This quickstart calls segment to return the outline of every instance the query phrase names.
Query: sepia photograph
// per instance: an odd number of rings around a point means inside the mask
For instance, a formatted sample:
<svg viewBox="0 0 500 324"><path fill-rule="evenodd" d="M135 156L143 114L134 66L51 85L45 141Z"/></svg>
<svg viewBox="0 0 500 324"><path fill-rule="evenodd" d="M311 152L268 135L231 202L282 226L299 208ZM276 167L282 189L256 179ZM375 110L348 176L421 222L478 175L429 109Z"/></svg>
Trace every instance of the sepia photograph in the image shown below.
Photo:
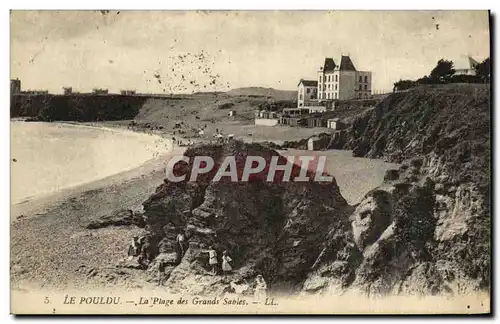
<svg viewBox="0 0 500 324"><path fill-rule="evenodd" d="M264 315L491 314L492 285L492 173L491 11L480 10L10 10L10 17L10 314L185 314Z"/></svg>

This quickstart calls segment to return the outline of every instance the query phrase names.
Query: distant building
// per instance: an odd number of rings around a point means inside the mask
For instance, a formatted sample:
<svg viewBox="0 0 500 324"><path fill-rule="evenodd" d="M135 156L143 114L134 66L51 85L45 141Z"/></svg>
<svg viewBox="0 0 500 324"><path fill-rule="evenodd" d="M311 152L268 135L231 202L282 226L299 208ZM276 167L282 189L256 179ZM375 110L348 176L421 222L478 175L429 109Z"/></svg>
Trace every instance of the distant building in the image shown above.
<svg viewBox="0 0 500 324"><path fill-rule="evenodd" d="M27 91L23 91L20 93L25 94L39 95L43 94L44 95L48 94L48 90L25 90Z"/></svg>
<svg viewBox="0 0 500 324"><path fill-rule="evenodd" d="M262 110L260 111L256 111L255 114L255 125L266 126L276 126L279 122L278 115L277 113L273 111L268 111Z"/></svg>
<svg viewBox="0 0 500 324"><path fill-rule="evenodd" d="M20 80L16 78L17 79L11 79L10 82L10 86L11 94L17 94L21 92L21 82Z"/></svg>
<svg viewBox="0 0 500 324"><path fill-rule="evenodd" d="M230 110L228 114L230 117L234 117L236 114L237 113L233 110Z"/></svg>
<svg viewBox="0 0 500 324"><path fill-rule="evenodd" d="M95 88L94 90L93 88L93 93L96 94L108 94L108 89L99 89Z"/></svg>
<svg viewBox="0 0 500 324"><path fill-rule="evenodd" d="M306 101L317 99L318 86L318 82L313 80L305 80L301 79L298 85L298 99L297 101L298 103L297 108L304 107Z"/></svg>
<svg viewBox="0 0 500 324"><path fill-rule="evenodd" d="M315 114L317 115L311 115L311 116L307 118L307 127L311 128L318 127L327 127L327 119L319 114Z"/></svg>
<svg viewBox="0 0 500 324"><path fill-rule="evenodd" d="M69 95L73 93L72 87L63 87L63 94L65 95Z"/></svg>
<svg viewBox="0 0 500 324"><path fill-rule="evenodd" d="M297 116L283 115L279 118L279 124L283 125L294 126L292 127L306 126L307 124L307 119L305 116L295 115Z"/></svg>
<svg viewBox="0 0 500 324"><path fill-rule="evenodd" d="M455 71L455 75L476 75L475 67L480 63L476 61L476 60L469 56L462 55L457 59L453 60L453 63Z"/></svg>
<svg viewBox="0 0 500 324"><path fill-rule="evenodd" d="M339 130L343 129L345 125L341 122L339 118L334 118L332 119L328 119L327 123L327 127L332 129Z"/></svg>
<svg viewBox="0 0 500 324"><path fill-rule="evenodd" d="M326 102L321 102L315 101L317 102L312 101L310 102L306 102L305 107L303 108L307 108L311 114L314 113L318 113L328 111L326 110L331 109L332 105L327 105Z"/></svg>
<svg viewBox="0 0 500 324"><path fill-rule="evenodd" d="M269 118L273 119L278 118L278 113L273 111L261 110L255 112L255 118Z"/></svg>
<svg viewBox="0 0 500 324"><path fill-rule="evenodd" d="M120 91L121 95L134 95L136 94L136 90L122 90Z"/></svg>
<svg viewBox="0 0 500 324"><path fill-rule="evenodd" d="M282 112L284 115L291 116L296 116L305 115L309 114L309 109L305 108L284 108Z"/></svg>
<svg viewBox="0 0 500 324"><path fill-rule="evenodd" d="M357 71L349 56L341 56L340 63L338 66L332 58L325 58L324 65L318 70L318 89L317 91L319 100L338 100L363 99L371 97L372 75L370 71Z"/></svg>

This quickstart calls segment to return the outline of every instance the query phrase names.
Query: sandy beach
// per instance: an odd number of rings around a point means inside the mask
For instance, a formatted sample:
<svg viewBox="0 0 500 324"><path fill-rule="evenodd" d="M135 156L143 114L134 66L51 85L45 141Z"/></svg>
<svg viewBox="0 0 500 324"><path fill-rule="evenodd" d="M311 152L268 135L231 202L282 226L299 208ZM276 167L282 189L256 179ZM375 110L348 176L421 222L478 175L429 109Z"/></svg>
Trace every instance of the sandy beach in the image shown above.
<svg viewBox="0 0 500 324"><path fill-rule="evenodd" d="M37 287L74 287L88 286L77 279L79 278L86 282L88 277L77 274L78 267L83 265L92 268L100 268L113 265L122 259L127 248L119 243L127 242L129 237L141 230L132 227L112 228L92 232L85 229L86 224L92 220L120 209L140 209L143 202L165 178L165 165L171 156L183 154L184 148L169 149L166 153L156 155L140 165L132 168L118 168L115 173L96 180L33 197L11 205L10 219L11 223L11 277L12 289L29 289L33 284ZM92 278L90 285L98 284L99 280ZM132 133L126 130L114 129L115 132ZM110 131L106 128L99 127L99 131ZM73 127L90 127L88 126L69 126Z"/></svg>
<svg viewBox="0 0 500 324"><path fill-rule="evenodd" d="M143 272L136 269L118 269L116 265L124 260L129 240L143 230L133 226L110 227L90 231L84 227L91 221L120 209L140 210L143 202L152 194L165 177L165 165L170 156L182 154L185 148L177 148L152 159L133 169L122 171L99 180L76 186L18 204L11 207L11 284L13 289L47 288L52 289L119 287L131 289L153 287L153 283L147 282ZM281 154L304 155L323 154L327 156L327 171L335 176L343 194L350 204L356 204L367 191L379 185L382 181L385 170L397 166L377 160L354 158L349 151L312 151L286 150Z"/></svg>

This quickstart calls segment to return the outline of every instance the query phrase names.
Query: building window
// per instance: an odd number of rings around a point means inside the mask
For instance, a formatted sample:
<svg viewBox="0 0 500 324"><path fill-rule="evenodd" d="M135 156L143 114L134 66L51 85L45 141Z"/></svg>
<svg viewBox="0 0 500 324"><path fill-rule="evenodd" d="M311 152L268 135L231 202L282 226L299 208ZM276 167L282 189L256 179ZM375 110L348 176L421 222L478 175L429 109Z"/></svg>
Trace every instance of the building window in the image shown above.
<svg viewBox="0 0 500 324"><path fill-rule="evenodd" d="M307 94L311 93L310 92L310 88L307 88L306 91ZM365 85L365 89L366 91L366 87Z"/></svg>
<svg viewBox="0 0 500 324"><path fill-rule="evenodd" d="M319 82L322 82L322 76L319 76Z"/></svg>
<svg viewBox="0 0 500 324"><path fill-rule="evenodd" d="M360 83L359 88L360 92L362 89L362 85Z"/></svg>
<svg viewBox="0 0 500 324"><path fill-rule="evenodd" d="M335 84L335 90L337 90L337 84Z"/></svg>
<svg viewBox="0 0 500 324"><path fill-rule="evenodd" d="M359 76L359 81L361 84L362 80L362 76Z"/></svg>
<svg viewBox="0 0 500 324"><path fill-rule="evenodd" d="M365 76L365 83L368 83L368 78L369 77Z"/></svg>
<svg viewBox="0 0 500 324"><path fill-rule="evenodd" d="M364 88L365 92L367 89L367 85L365 83Z"/></svg>
<svg viewBox="0 0 500 324"><path fill-rule="evenodd" d="M329 83L328 88L329 91L331 89L331 85Z"/></svg>
<svg viewBox="0 0 500 324"><path fill-rule="evenodd" d="M337 93L335 93L335 99L337 99Z"/></svg>
<svg viewBox="0 0 500 324"><path fill-rule="evenodd" d="M331 75L329 75L328 78L328 82L332 81L331 80Z"/></svg>
<svg viewBox="0 0 500 324"><path fill-rule="evenodd" d="M337 83L338 79L338 75L335 75L335 80Z"/></svg>
<svg viewBox="0 0 500 324"><path fill-rule="evenodd" d="M299 96L299 100L302 100L303 99L303 95L301 93Z"/></svg>

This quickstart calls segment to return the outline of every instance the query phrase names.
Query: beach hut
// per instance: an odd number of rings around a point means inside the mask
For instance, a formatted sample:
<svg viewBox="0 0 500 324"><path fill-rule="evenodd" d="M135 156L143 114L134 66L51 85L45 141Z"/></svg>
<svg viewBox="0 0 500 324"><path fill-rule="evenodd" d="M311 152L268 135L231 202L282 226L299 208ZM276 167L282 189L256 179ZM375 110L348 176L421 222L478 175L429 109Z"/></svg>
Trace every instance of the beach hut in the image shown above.
<svg viewBox="0 0 500 324"><path fill-rule="evenodd" d="M332 119L328 119L328 128L334 129L336 130L340 130L344 128L344 126L342 122L341 122L339 118L334 118Z"/></svg>
<svg viewBox="0 0 500 324"><path fill-rule="evenodd" d="M308 150L313 150L317 149L318 145L318 144L320 140L318 137L310 137L308 141Z"/></svg>

